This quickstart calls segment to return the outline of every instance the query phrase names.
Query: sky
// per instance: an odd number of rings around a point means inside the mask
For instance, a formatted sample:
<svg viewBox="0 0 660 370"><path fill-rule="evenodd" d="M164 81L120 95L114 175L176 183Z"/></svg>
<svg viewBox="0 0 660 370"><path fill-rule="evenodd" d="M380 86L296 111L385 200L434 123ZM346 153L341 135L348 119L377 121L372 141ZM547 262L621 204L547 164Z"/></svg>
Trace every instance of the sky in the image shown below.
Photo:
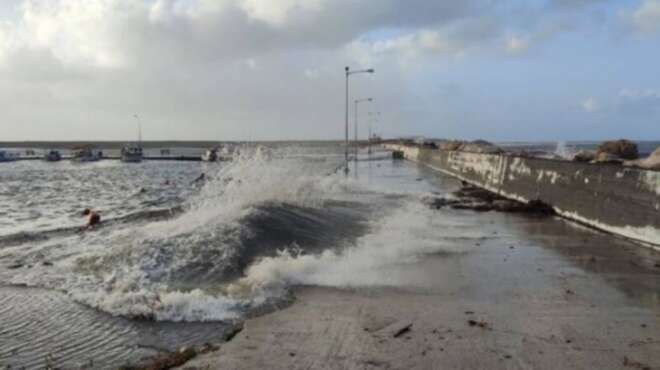
<svg viewBox="0 0 660 370"><path fill-rule="evenodd" d="M145 140L233 140L338 139L344 136L345 84L344 69L375 68L375 73L350 76L350 99L374 98L359 105L359 129L363 138L370 120L376 133L386 137L415 136L512 141L598 140L617 138L660 140L660 0L113 0L0 0L0 141L27 140L132 140L137 136L135 115L140 116ZM379 120L370 119L369 112L380 112ZM351 126L355 114L351 103Z"/></svg>

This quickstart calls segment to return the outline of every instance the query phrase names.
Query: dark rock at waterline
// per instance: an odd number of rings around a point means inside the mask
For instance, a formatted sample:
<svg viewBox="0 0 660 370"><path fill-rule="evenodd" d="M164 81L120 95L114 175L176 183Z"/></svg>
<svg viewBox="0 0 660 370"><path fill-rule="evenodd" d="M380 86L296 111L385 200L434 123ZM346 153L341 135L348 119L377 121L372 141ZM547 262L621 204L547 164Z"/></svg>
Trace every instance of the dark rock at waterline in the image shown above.
<svg viewBox="0 0 660 370"><path fill-rule="evenodd" d="M660 170L660 148L657 148L649 157L632 161L628 161L624 162L624 165L648 169Z"/></svg>
<svg viewBox="0 0 660 370"><path fill-rule="evenodd" d="M13 264L8 266L7 268L11 270L16 269L18 269L24 267L24 264L22 263L15 263Z"/></svg>
<svg viewBox="0 0 660 370"><path fill-rule="evenodd" d="M580 162L590 162L596 159L596 154L594 151L582 150L581 150L573 156L573 161Z"/></svg>
<svg viewBox="0 0 660 370"><path fill-rule="evenodd" d="M484 189L470 185L463 185L463 187L452 194L460 198L472 198L478 200L489 202L492 202L499 199L505 199L494 193Z"/></svg>
<svg viewBox="0 0 660 370"><path fill-rule="evenodd" d="M597 156L602 153L606 153L622 159L633 160L637 159L639 156L637 144L628 140L623 139L619 140L611 141L606 141L599 145L597 153Z"/></svg>
<svg viewBox="0 0 660 370"><path fill-rule="evenodd" d="M160 370L171 369L184 364L197 356L197 351L191 347L182 347L179 351L171 353L165 353L150 359L145 363L134 366L125 366L118 368L122 370Z"/></svg>
<svg viewBox="0 0 660 370"><path fill-rule="evenodd" d="M613 154L605 152L598 152L596 155L595 159L590 162L595 163L602 163L617 164L621 164L623 163L623 159Z"/></svg>
<svg viewBox="0 0 660 370"><path fill-rule="evenodd" d="M431 208L438 209L449 207L453 209L470 210L481 212L493 211L515 213L531 213L547 215L553 214L554 210L548 205L538 200L534 200L527 203L520 202L504 198L492 192L465 183L462 188L452 194L457 198L435 198L429 204Z"/></svg>
<svg viewBox="0 0 660 370"><path fill-rule="evenodd" d="M446 206L449 206L461 204L461 200L456 199L440 198L436 198L431 201L430 207L434 209L440 209Z"/></svg>

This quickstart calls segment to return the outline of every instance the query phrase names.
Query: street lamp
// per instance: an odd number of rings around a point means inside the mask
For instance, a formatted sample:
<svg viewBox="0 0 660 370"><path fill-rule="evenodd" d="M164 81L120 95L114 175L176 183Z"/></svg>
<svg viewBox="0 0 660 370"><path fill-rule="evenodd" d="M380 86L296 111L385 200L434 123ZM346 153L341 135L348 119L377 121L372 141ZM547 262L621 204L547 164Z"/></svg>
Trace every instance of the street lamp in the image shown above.
<svg viewBox="0 0 660 370"><path fill-rule="evenodd" d="M351 71L348 65L345 69L346 80L345 113L345 170L344 168L345 173L348 173L348 143L349 137L348 133L349 127L349 77L354 74L365 73L373 73L376 71L373 69L367 69L361 70Z"/></svg>
<svg viewBox="0 0 660 370"><path fill-rule="evenodd" d="M139 114L134 114L134 118L135 118L137 122L138 134L138 146L141 147L142 140L141 121L139 116L137 115Z"/></svg>
<svg viewBox="0 0 660 370"><path fill-rule="evenodd" d="M379 121L380 116L381 112L370 112L368 113L370 118L369 120L368 131L369 138L368 136L368 154L372 153L371 145L372 137L373 137L372 130L372 122L375 118L376 123L380 122Z"/></svg>
<svg viewBox="0 0 660 370"><path fill-rule="evenodd" d="M367 102L372 102L374 98L362 98L364 99L359 99L355 100L355 109L354 113L355 113L354 141L356 148L356 154L357 156L358 146L358 106L360 103Z"/></svg>

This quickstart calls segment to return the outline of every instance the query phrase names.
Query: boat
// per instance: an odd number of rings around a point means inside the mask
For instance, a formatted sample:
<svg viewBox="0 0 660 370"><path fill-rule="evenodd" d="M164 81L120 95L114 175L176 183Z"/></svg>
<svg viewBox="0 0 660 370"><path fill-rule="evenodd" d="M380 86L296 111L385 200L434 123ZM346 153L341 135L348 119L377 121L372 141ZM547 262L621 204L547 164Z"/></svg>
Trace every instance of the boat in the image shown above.
<svg viewBox="0 0 660 370"><path fill-rule="evenodd" d="M212 149L207 149L205 153L202 156L202 161L211 162L215 162L219 160L220 158L218 153L219 149L217 148L210 148Z"/></svg>
<svg viewBox="0 0 660 370"><path fill-rule="evenodd" d="M138 115L134 113L134 118L136 119L138 132L138 141L136 145L124 146L121 151L121 161L127 163L140 163L144 158L143 149L141 145L142 141L142 136L140 119Z"/></svg>
<svg viewBox="0 0 660 370"><path fill-rule="evenodd" d="M5 151L0 151L0 162L11 162L16 160L17 158L16 156L12 154Z"/></svg>
<svg viewBox="0 0 660 370"><path fill-rule="evenodd" d="M125 146L121 151L121 161L127 163L140 163L143 159L143 149L139 146Z"/></svg>
<svg viewBox="0 0 660 370"><path fill-rule="evenodd" d="M77 162L92 162L97 161L101 158L100 157L99 155L94 153L90 148L78 148L73 151L72 161Z"/></svg>
<svg viewBox="0 0 660 370"><path fill-rule="evenodd" d="M62 157L59 151L55 150L50 150L49 152L45 154L44 159L45 161L52 162L56 162L61 160L63 158Z"/></svg>

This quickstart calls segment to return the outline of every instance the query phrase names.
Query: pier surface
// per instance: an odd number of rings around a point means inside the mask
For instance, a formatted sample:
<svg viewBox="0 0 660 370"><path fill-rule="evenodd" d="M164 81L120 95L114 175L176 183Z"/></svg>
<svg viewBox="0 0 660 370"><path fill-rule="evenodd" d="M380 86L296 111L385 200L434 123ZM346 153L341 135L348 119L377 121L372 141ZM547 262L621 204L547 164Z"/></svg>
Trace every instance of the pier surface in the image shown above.
<svg viewBox="0 0 660 370"><path fill-rule="evenodd" d="M456 239L455 252L437 253L406 264L388 267L389 276L403 283L395 287L374 287L336 288L311 286L295 288L296 301L289 308L247 321L243 331L217 351L199 357L183 365L181 369L660 369L660 254L652 249L640 247L632 242L574 224L558 217L545 218L489 212L477 214L479 230L493 236L485 239ZM475 212L464 211L454 214L458 219L475 217Z"/></svg>

